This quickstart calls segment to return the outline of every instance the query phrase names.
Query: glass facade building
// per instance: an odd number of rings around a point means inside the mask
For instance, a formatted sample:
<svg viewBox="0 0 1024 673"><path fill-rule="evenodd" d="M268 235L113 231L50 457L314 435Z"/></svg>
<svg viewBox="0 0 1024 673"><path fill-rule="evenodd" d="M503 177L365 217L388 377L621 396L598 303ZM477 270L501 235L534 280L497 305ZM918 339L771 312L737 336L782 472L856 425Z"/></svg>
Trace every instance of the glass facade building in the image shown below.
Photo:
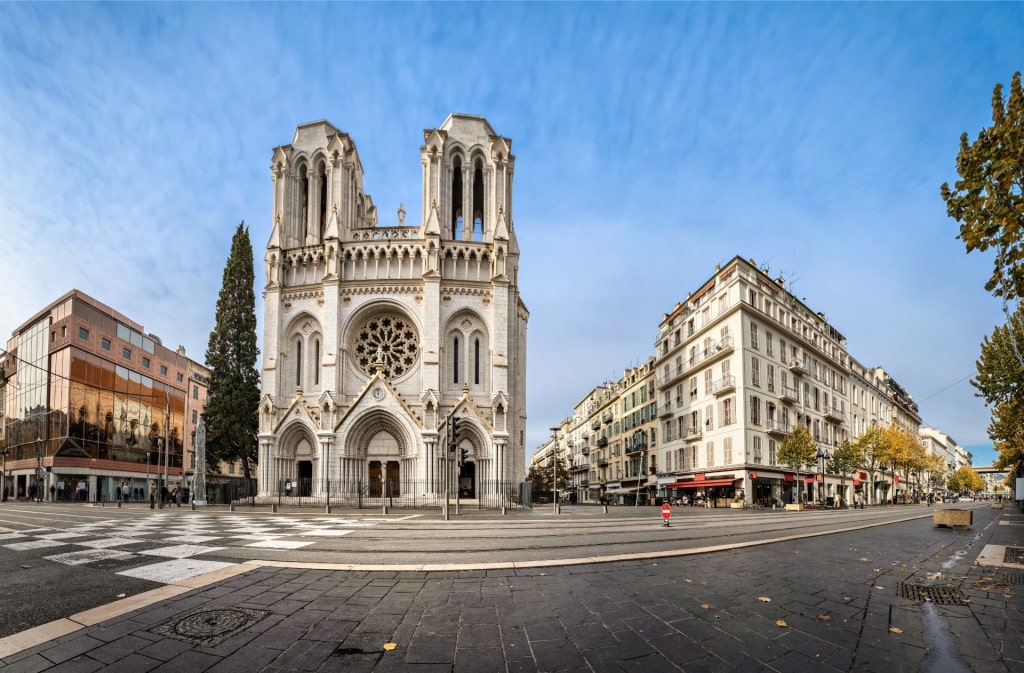
<svg viewBox="0 0 1024 673"><path fill-rule="evenodd" d="M135 322L74 289L13 331L2 361L4 374L4 438L7 451L4 484L10 497L73 500L147 499L165 473L171 490L185 479L186 439L193 410L201 413L206 390L200 400L191 400L192 373L203 368L185 357L183 349L169 350Z"/></svg>

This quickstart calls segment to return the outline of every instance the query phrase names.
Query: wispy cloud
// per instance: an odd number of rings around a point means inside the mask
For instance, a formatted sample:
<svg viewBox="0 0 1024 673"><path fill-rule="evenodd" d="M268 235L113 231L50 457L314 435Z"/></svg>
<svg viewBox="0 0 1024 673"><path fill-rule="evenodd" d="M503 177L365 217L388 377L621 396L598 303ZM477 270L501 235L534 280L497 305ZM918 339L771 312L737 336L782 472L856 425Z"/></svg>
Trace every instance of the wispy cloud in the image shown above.
<svg viewBox="0 0 1024 673"><path fill-rule="evenodd" d="M354 138L384 224L403 203L412 221L419 211L421 129L437 126L452 111L486 115L498 133L511 137L517 158L515 223L523 254L522 292L531 311L528 386L531 445L590 388L650 355L659 317L733 254L755 258L795 280L797 292L845 333L856 359L885 366L922 402L922 416L966 444L985 444L986 412L966 382L930 396L972 371L979 341L1000 319L998 306L982 289L990 260L966 256L938 196L938 185L953 178L957 137L987 124L990 91L1024 63L1024 5L792 3L456 3L122 4L18 3L7 5L0 31L0 224L4 233L0 298L7 332L69 288L80 287L202 359L233 229L243 218L250 227L260 284L262 249L271 229L269 159L273 146L289 143L296 124L326 117Z"/></svg>

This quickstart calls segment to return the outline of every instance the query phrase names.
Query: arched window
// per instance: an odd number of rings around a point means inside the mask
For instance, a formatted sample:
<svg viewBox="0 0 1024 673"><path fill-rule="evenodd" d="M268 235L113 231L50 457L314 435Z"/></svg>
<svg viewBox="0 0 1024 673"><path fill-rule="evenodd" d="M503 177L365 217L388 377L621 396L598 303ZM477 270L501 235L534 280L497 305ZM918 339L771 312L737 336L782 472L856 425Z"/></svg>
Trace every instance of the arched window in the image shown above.
<svg viewBox="0 0 1024 673"><path fill-rule="evenodd" d="M301 207L302 208L299 220L301 227L299 234L300 238L300 245L304 245L306 237L308 233L308 212L310 192L310 177L304 164L300 170L300 177L302 194Z"/></svg>
<svg viewBox="0 0 1024 673"><path fill-rule="evenodd" d="M462 214L463 194L462 163L461 158L456 157L453 163L451 178L451 205L452 203L451 235L453 239L457 239L461 232L462 223L463 219Z"/></svg>
<svg viewBox="0 0 1024 673"><path fill-rule="evenodd" d="M327 178L324 164L320 163L318 167L318 179L320 184L319 195L319 242L323 243L326 228L327 216Z"/></svg>
<svg viewBox="0 0 1024 673"><path fill-rule="evenodd" d="M295 350L296 354L296 368L295 372L296 376L296 385L297 387L302 385L302 342L300 338L295 341L296 346Z"/></svg>
<svg viewBox="0 0 1024 673"><path fill-rule="evenodd" d="M320 348L321 344L319 339L314 339L314 356L312 364L313 380L314 386L319 385L320 381L320 363L321 359Z"/></svg>
<svg viewBox="0 0 1024 673"><path fill-rule="evenodd" d="M480 385L480 344L479 339L474 339L474 384Z"/></svg>
<svg viewBox="0 0 1024 673"><path fill-rule="evenodd" d="M454 338L453 359L453 383L459 383L459 338Z"/></svg>

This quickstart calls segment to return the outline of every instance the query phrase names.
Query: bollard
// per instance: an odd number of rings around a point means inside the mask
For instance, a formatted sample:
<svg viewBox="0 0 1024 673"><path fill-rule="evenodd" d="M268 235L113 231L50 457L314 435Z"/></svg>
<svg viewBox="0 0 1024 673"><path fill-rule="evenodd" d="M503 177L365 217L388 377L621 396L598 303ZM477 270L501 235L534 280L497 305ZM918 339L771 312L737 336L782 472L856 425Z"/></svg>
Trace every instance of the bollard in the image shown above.
<svg viewBox="0 0 1024 673"><path fill-rule="evenodd" d="M503 505L501 508L501 513L503 516L507 514L507 511L506 506Z"/></svg>
<svg viewBox="0 0 1024 673"><path fill-rule="evenodd" d="M605 504L603 506L603 513L607 514L608 512L608 506L609 505Z"/></svg>
<svg viewBox="0 0 1024 673"><path fill-rule="evenodd" d="M331 505L327 504L325 512L328 514L330 514L332 513L332 509Z"/></svg>
<svg viewBox="0 0 1024 673"><path fill-rule="evenodd" d="M386 515L388 514L388 508L387 504L384 504L383 507L383 514Z"/></svg>
<svg viewBox="0 0 1024 673"><path fill-rule="evenodd" d="M277 513L278 511L278 505L276 504L272 504L272 513Z"/></svg>
<svg viewBox="0 0 1024 673"><path fill-rule="evenodd" d="M195 511L196 507L194 500L192 503L191 501L191 510L194 511Z"/></svg>
<svg viewBox="0 0 1024 673"><path fill-rule="evenodd" d="M235 505L233 502L229 504L229 510L230 512L234 512L235 510Z"/></svg>
<svg viewBox="0 0 1024 673"><path fill-rule="evenodd" d="M122 507L122 502L120 501L117 502L117 507L120 508Z"/></svg>

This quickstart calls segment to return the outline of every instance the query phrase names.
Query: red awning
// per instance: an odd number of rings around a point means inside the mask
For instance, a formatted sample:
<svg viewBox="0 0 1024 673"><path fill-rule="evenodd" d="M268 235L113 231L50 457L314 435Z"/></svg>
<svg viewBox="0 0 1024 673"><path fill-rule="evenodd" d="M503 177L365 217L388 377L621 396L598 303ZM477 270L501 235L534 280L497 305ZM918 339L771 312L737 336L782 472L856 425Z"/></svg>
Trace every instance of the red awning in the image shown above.
<svg viewBox="0 0 1024 673"><path fill-rule="evenodd" d="M712 480L689 481L673 483L666 486L665 488L670 489L700 488L705 487L730 486L734 484L737 479L710 479Z"/></svg>

